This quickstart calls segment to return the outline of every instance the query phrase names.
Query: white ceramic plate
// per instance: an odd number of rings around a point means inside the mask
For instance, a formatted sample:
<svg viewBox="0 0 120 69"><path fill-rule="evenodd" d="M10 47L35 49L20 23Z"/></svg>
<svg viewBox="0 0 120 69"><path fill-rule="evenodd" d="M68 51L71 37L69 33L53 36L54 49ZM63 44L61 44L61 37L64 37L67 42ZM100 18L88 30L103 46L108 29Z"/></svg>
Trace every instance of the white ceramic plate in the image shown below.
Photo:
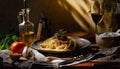
<svg viewBox="0 0 120 69"><path fill-rule="evenodd" d="M88 40L83 38L73 37L73 39L79 42L82 42L83 44L84 45L80 48L82 49L90 46L91 44L92 43Z"/></svg>

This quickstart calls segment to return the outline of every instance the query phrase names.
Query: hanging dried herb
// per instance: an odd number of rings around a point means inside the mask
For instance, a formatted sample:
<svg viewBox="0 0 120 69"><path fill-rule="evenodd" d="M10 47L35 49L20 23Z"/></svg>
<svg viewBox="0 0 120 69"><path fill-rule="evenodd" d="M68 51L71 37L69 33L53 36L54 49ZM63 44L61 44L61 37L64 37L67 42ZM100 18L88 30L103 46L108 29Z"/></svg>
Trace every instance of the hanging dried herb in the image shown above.
<svg viewBox="0 0 120 69"><path fill-rule="evenodd" d="M115 0L102 0L104 1L100 0L93 0L91 1L96 1L98 3L102 2L102 8L103 8L105 12L110 12L115 11L117 5Z"/></svg>
<svg viewBox="0 0 120 69"><path fill-rule="evenodd" d="M113 0L103 0L102 6L104 10L104 11L108 12L112 12L115 11L116 7L116 2Z"/></svg>

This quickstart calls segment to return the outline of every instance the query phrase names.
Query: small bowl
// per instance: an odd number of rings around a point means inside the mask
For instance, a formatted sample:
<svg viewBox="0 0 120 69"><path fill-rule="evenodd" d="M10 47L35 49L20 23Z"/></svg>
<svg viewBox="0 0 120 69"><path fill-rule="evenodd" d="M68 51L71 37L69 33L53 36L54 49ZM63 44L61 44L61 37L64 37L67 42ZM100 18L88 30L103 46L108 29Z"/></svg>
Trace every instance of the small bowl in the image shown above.
<svg viewBox="0 0 120 69"><path fill-rule="evenodd" d="M110 47L119 46L120 44L120 34L118 33L111 32L107 32L107 33L96 34L96 43L98 46L105 47Z"/></svg>
<svg viewBox="0 0 120 69"><path fill-rule="evenodd" d="M18 61L22 55L17 53L10 53L10 55L9 55L12 60L14 61Z"/></svg>

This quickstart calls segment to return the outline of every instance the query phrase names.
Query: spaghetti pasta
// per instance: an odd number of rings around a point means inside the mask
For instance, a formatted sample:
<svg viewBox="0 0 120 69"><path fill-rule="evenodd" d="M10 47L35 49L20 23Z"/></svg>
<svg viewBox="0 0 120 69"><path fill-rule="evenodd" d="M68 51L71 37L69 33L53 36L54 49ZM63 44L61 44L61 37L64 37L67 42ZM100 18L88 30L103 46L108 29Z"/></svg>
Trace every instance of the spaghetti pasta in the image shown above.
<svg viewBox="0 0 120 69"><path fill-rule="evenodd" d="M40 46L40 50L49 51L55 51L59 52L66 51L70 51L75 49L77 44L76 45L77 42L73 39L71 37L65 36L67 37L63 36L65 37L64 40L62 35L60 38L52 38L54 37L49 38L41 43ZM82 44L80 41L79 45L82 46ZM62 39L61 40L61 38L62 38Z"/></svg>

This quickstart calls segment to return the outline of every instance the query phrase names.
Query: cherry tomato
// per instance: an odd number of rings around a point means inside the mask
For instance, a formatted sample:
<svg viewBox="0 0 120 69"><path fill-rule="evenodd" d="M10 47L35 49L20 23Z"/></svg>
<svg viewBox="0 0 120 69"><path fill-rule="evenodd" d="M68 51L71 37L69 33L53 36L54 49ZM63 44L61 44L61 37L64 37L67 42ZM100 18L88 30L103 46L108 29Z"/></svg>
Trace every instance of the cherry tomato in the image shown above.
<svg viewBox="0 0 120 69"><path fill-rule="evenodd" d="M25 43L23 42L14 42L13 44L12 42L10 49L13 53L17 53L21 54L25 46Z"/></svg>

